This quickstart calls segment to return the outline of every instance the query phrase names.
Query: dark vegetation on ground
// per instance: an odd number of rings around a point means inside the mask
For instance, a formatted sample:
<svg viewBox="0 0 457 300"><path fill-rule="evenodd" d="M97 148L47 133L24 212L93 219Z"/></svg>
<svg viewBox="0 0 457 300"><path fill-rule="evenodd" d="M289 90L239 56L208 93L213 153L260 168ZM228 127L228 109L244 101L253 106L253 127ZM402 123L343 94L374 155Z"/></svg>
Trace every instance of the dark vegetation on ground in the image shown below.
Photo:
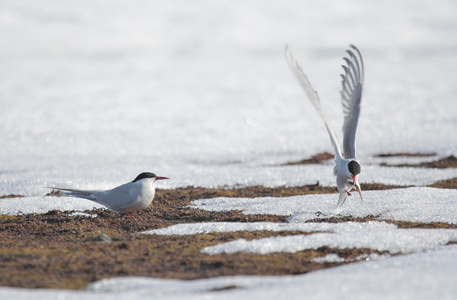
<svg viewBox="0 0 457 300"><path fill-rule="evenodd" d="M298 161L294 162L290 162L283 164L284 166L293 165L298 165L317 164L322 163L328 160L333 159L333 154L332 154L328 152L324 152L313 156L311 158Z"/></svg>
<svg viewBox="0 0 457 300"><path fill-rule="evenodd" d="M428 157L435 156L438 154L434 153L415 153L403 152L400 152L396 153L386 153L375 155L378 157Z"/></svg>
<svg viewBox="0 0 457 300"><path fill-rule="evenodd" d="M435 168L457 168L457 157L456 157L452 155L451 156L434 161L428 162L423 162L415 164L406 164L408 163L400 164L391 164L383 163L379 164L382 166L401 167L414 167Z"/></svg>
<svg viewBox="0 0 457 300"><path fill-rule="evenodd" d="M405 163L401 164L395 164L381 163L380 166L405 167L414 167L437 168L457 168L457 157L452 155L438 160L428 162L424 162L415 164L409 164ZM311 158L298 161L285 163L283 166L300 165L316 164L323 163L333 158L333 154L326 152L312 156ZM382 158L395 157L428 157L435 156L435 153L406 153L403 152L399 153L383 154L379 154L376 156Z"/></svg>
<svg viewBox="0 0 457 300"><path fill-rule="evenodd" d="M442 180L437 182L430 185L428 186L430 187L439 188L456 189L457 189L457 178L451 178L453 179Z"/></svg>
<svg viewBox="0 0 457 300"><path fill-rule="evenodd" d="M192 200L219 197L277 197L321 193L335 193L337 188L314 185L291 187L268 188L259 186L228 189L212 189L188 187L169 190L157 190L155 199L148 209L135 213L135 219L102 209L85 211L94 217L67 212L53 211L43 214L29 214L13 216L0 215L0 285L33 288L56 288L79 289L92 282L105 278L124 276L151 276L165 278L191 279L229 275L267 275L300 274L362 259L363 255L374 253L385 254L368 249L332 249L326 247L294 253L280 253L261 255L244 253L209 255L199 252L205 247L241 238L248 239L282 235L309 234L301 232L275 232L265 231L200 234L185 236L163 236L140 234L141 231L161 228L180 223L209 222L256 222L260 221L285 222L286 216L264 215L245 215L238 211L220 212L210 212L188 207ZM457 228L453 224L405 222L382 220L394 223L403 228ZM376 215L363 218L339 217L312 220L316 222L362 222L379 219ZM345 260L339 263L317 263L312 260L331 253L337 254ZM377 184L362 184L362 190L380 190L402 187ZM456 178L435 183L431 186L443 188L457 188ZM7 195L0 198L15 197L19 195Z"/></svg>

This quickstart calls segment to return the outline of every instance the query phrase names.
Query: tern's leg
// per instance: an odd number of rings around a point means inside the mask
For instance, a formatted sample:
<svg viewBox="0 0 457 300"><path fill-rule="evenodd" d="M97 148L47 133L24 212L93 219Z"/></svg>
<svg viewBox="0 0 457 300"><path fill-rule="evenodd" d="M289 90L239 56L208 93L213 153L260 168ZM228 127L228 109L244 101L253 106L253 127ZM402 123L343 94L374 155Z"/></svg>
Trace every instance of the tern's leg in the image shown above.
<svg viewBox="0 0 457 300"><path fill-rule="evenodd" d="M131 219L135 219L135 220L137 219L135 215L131 212L125 212L125 214L124 214L127 218Z"/></svg>

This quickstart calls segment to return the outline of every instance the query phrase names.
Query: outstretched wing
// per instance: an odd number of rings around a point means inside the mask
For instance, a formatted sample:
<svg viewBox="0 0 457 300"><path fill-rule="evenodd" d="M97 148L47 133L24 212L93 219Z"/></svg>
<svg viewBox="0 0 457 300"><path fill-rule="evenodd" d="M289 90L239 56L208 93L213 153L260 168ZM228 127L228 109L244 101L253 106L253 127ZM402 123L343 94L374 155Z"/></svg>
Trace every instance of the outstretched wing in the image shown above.
<svg viewBox="0 0 457 300"><path fill-rule="evenodd" d="M328 120L322 108L317 92L313 88L299 63L294 59L286 44L285 52L288 63L292 71L304 89L309 99L320 115L324 122L330 137L331 142L334 148L335 156L335 160L341 159L342 155L341 149L337 137Z"/></svg>
<svg viewBox="0 0 457 300"><path fill-rule="evenodd" d="M347 65L341 65L346 73L341 75L342 79L342 89L341 94L344 117L343 132L344 136L343 141L343 155L345 159L356 158L355 139L357 126L361 107L362 89L364 78L364 71L363 60L360 51L354 45L350 45L350 49L346 51L350 56L342 58L346 61Z"/></svg>

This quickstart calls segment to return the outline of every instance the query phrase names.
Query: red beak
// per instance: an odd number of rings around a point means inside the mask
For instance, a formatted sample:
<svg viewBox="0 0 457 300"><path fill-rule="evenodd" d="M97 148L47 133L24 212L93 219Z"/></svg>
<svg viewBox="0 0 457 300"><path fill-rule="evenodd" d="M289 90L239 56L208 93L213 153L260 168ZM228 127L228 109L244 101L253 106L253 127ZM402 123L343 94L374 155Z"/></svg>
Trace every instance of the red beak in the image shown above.
<svg viewBox="0 0 457 300"><path fill-rule="evenodd" d="M163 180L170 179L168 177L164 177L158 176L154 179L157 180Z"/></svg>

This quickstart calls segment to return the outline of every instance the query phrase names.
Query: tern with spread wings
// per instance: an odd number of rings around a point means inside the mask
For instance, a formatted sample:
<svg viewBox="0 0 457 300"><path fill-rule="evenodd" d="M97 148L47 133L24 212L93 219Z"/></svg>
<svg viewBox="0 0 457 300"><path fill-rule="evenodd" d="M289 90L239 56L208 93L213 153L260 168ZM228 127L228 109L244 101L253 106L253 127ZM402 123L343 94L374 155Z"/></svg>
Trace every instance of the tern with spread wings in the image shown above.
<svg viewBox="0 0 457 300"><path fill-rule="evenodd" d="M344 57L346 64L342 66L345 73L341 75L342 79L342 89L341 94L344 117L343 132L343 146L342 150L336 135L329 122L323 110L317 93L313 88L299 63L294 58L286 45L286 56L289 66L304 89L308 97L313 105L317 110L324 122L330 137L335 153L335 161L334 174L336 178L339 197L337 207L341 207L344 203L352 190L357 190L363 202L363 198L358 178L361 168L356 155L355 139L358 121L360 113L362 93L362 89L364 77L364 68L361 54L357 47L350 45L350 49L347 50L348 57Z"/></svg>

